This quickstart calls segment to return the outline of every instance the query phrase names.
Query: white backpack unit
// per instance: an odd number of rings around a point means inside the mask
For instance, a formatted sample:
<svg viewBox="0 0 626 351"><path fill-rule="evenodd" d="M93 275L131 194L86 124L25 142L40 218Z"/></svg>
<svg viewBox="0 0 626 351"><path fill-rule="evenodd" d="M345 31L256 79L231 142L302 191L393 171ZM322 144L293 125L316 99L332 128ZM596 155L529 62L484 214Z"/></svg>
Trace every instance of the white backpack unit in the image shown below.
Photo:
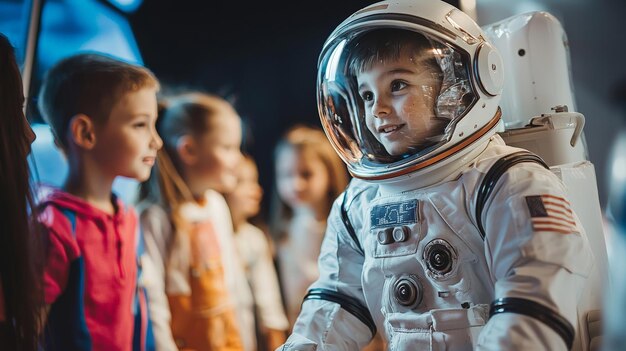
<svg viewBox="0 0 626 351"><path fill-rule="evenodd" d="M607 274L608 269L606 244L594 166L588 159L583 129L586 117L577 112L571 85L567 37L559 21L547 12L532 12L514 16L483 28L503 57L504 70L507 77L503 88L501 104L504 128L500 134L508 145L524 148L540 156L567 187L568 195L574 210L582 222L595 257L595 266L590 276L586 291L582 292L578 307L579 321L573 350L598 350L600 346L602 304L608 282Z"/></svg>

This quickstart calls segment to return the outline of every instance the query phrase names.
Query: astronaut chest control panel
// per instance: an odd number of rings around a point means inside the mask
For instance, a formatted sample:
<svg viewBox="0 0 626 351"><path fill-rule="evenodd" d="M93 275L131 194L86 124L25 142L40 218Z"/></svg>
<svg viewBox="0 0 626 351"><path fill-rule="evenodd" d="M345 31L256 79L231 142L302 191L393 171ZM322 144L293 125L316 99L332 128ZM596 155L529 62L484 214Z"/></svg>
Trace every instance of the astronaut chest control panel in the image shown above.
<svg viewBox="0 0 626 351"><path fill-rule="evenodd" d="M469 301L476 303L489 303L485 299L494 293L485 287L491 286L489 273L483 252L483 242L479 233L463 207L453 206L454 200L462 189L454 181L442 184L426 192L408 192L393 196L384 196L373 199L364 210L364 216L368 216L363 222L363 249L367 252L363 270L364 277L368 281L377 277L385 277L382 290L386 296L381 296L381 301L387 310L428 310L433 308L450 307L458 307Z"/></svg>

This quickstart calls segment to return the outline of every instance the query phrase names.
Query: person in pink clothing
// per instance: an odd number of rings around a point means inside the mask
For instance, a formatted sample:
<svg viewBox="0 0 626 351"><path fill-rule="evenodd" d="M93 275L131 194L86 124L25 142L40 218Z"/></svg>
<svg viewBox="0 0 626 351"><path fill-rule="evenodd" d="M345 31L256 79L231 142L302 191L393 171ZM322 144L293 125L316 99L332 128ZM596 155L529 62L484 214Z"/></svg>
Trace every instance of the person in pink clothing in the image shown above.
<svg viewBox="0 0 626 351"><path fill-rule="evenodd" d="M134 313L138 271L136 251L138 239L138 221L134 210L124 204L112 192L112 183L116 177L122 176L142 181L148 178L162 142L156 131L158 81L148 69L101 54L83 53L62 60L47 72L39 97L39 107L43 117L50 125L57 144L68 158L69 173L61 189L43 188L39 203L40 212L39 219L46 232L46 264L44 272L44 286L47 317L44 340L46 350L129 350L146 347L144 330L140 341L136 341Z"/></svg>

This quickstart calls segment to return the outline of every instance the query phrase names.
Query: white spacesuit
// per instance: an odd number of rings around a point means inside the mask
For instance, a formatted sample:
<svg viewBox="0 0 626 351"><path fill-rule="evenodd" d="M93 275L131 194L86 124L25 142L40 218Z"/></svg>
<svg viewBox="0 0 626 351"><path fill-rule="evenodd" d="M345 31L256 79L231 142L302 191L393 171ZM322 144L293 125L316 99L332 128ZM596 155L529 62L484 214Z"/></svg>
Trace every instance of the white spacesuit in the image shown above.
<svg viewBox="0 0 626 351"><path fill-rule="evenodd" d="M501 116L498 101L503 82L502 59L478 26L465 14L442 1L384 1L359 10L340 25L326 41L319 60L318 91L319 110L325 133L355 178L332 208L319 260L320 277L311 287L292 333L282 350L358 350L367 344L378 330L387 341L389 350L564 350L573 348L580 318L576 306L594 264L587 237L569 203L564 186L538 156L506 145L496 133Z"/></svg>

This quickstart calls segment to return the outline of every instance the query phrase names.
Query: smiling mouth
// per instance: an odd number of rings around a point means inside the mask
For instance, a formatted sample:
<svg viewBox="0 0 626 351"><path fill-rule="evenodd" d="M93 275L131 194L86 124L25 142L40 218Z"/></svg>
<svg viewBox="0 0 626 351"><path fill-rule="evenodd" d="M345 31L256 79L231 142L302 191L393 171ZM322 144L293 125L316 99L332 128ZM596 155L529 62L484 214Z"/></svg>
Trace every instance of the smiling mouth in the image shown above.
<svg viewBox="0 0 626 351"><path fill-rule="evenodd" d="M391 134L395 132L404 126L404 124L401 124L397 125L393 125L383 126L378 128L378 132L382 134Z"/></svg>

